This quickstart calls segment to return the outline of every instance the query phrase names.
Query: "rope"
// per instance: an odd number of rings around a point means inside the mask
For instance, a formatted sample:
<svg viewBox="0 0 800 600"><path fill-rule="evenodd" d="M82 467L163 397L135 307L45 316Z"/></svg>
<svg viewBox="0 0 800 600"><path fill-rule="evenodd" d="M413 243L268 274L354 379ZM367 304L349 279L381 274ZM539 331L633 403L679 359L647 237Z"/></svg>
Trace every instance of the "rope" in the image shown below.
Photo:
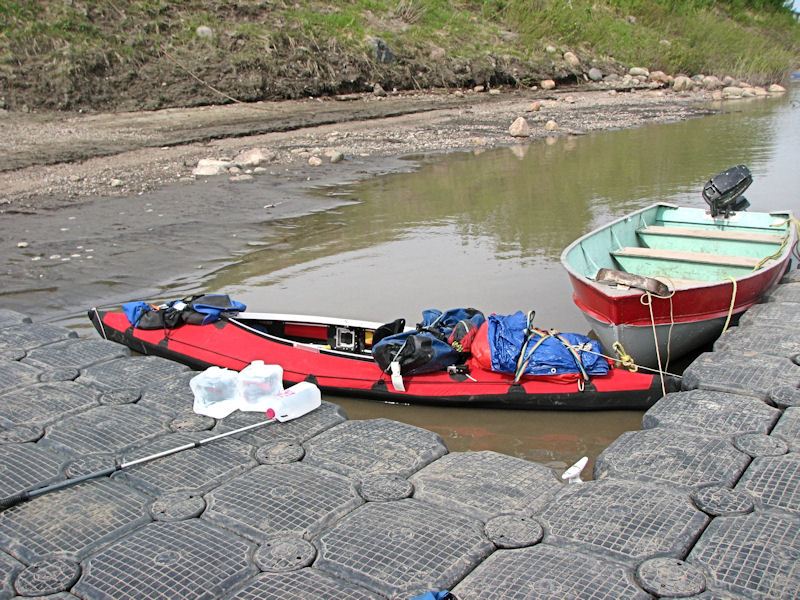
<svg viewBox="0 0 800 600"><path fill-rule="evenodd" d="M792 254L800 261L800 254L798 254L798 241L800 241L800 221L794 217L790 217L780 222L770 225L770 227L781 227L788 224L793 224L797 233L797 238L791 250ZM753 271L759 270L767 261L774 259L781 255L790 237L788 227L787 229L787 233L784 237L780 247L773 255L762 258L753 269Z"/></svg>
<svg viewBox="0 0 800 600"><path fill-rule="evenodd" d="M527 326L524 331L526 335L517 363L515 374L514 383L518 383L538 347L547 339L551 337L561 342L572 356L581 375L583 381L589 381L589 376L584 367L580 356L573 346L561 335L555 330L545 331L532 327L535 311L529 311L527 318ZM541 337L532 348L528 351L528 345L533 336L538 334ZM582 347L581 351L585 351Z"/></svg>
<svg viewBox="0 0 800 600"><path fill-rule="evenodd" d="M725 324L721 333L722 335L726 332L728 328L733 314L735 302L738 286L737 282L735 278L730 276L723 278L729 280L733 283L732 291L732 295L730 305Z"/></svg>
<svg viewBox="0 0 800 600"><path fill-rule="evenodd" d="M665 382L662 367L659 344L658 343L657 332L652 305L652 294L647 290L640 298L641 303L648 306L650 316L653 335L656 354L658 368L658 372L660 377L662 389L662 394L666 396ZM671 336L671 329L670 331L670 338Z"/></svg>
<svg viewBox="0 0 800 600"><path fill-rule="evenodd" d="M631 372L638 372L639 367L634 361L633 357L625 351L624 347L619 341L614 342L612 346L617 354L620 364Z"/></svg>

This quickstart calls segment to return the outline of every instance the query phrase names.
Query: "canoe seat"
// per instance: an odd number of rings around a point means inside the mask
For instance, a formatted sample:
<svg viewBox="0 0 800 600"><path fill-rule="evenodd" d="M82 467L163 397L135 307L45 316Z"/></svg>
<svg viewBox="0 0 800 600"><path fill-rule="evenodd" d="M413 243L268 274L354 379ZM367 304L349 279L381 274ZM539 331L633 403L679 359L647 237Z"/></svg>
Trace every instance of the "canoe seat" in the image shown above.
<svg viewBox="0 0 800 600"><path fill-rule="evenodd" d="M728 230L706 229L651 225L645 228L637 230L637 233L643 234L654 235L675 236L717 240L751 242L777 244L781 244L783 240L783 235L778 234Z"/></svg>
<svg viewBox="0 0 800 600"><path fill-rule="evenodd" d="M625 247L611 253L616 257L626 257L666 261L725 266L749 268L753 270L761 260L757 258L696 252L639 247Z"/></svg>

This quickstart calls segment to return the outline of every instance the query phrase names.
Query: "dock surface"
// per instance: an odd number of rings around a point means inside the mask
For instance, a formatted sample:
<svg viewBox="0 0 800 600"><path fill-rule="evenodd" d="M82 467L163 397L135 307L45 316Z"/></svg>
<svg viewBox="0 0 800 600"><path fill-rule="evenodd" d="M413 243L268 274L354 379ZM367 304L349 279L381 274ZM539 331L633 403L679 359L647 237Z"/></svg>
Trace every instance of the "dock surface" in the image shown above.
<svg viewBox="0 0 800 600"><path fill-rule="evenodd" d="M61 600L88 599L407 599L429 590L451 590L459 600L516 599L641 599L654 597L723 600L800 598L800 272L792 270L772 293L685 370L682 391L666 395L644 415L641 430L624 433L596 459L594 480L569 486L543 465L489 451L449 453L437 433L386 419L349 420L339 406L329 402L295 421L271 424L25 501L0 512L0 599L46 597ZM189 381L196 373L181 365L153 356L132 356L126 347L97 338L80 338L65 328L32 322L27 316L0 308L0 498L89 473L259 422L264 415L237 412L219 421L193 413Z"/></svg>

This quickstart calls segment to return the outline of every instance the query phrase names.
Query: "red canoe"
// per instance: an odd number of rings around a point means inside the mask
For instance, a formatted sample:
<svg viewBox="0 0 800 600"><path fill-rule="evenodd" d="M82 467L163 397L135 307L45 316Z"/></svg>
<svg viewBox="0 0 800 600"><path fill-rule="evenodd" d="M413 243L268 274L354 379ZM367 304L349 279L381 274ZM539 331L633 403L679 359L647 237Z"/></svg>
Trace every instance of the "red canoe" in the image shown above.
<svg viewBox="0 0 800 600"><path fill-rule="evenodd" d="M164 357L186 364L195 369L203 369L214 365L239 371L255 360L282 366L286 385L309 380L326 393L367 398L396 403L524 409L590 410L599 409L646 409L663 396L660 377L613 366L606 375L592 377L588 382L581 381L578 375L524 376L515 385L514 374L492 372L469 362L464 368L403 377L403 386L395 386L390 376L382 371L371 355L372 334L382 323L320 317L242 312L205 325L184 324L173 329L141 329L133 327L123 312L90 309L88 316L102 337L125 345L139 353ZM677 389L676 380L667 376L665 383L668 392Z"/></svg>

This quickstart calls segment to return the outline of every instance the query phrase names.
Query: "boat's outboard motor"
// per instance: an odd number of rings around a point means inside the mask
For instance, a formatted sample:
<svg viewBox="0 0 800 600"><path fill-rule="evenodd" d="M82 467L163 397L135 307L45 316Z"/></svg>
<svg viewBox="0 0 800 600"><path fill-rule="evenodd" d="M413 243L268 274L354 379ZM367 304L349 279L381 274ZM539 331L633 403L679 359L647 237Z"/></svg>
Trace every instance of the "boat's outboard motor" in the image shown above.
<svg viewBox="0 0 800 600"><path fill-rule="evenodd" d="M730 168L720 173L707 182L704 187L702 193L704 199L709 206L712 218L721 215L726 218L730 216L731 212L746 210L751 205L742 195L752 182L752 175L746 165L741 164Z"/></svg>

